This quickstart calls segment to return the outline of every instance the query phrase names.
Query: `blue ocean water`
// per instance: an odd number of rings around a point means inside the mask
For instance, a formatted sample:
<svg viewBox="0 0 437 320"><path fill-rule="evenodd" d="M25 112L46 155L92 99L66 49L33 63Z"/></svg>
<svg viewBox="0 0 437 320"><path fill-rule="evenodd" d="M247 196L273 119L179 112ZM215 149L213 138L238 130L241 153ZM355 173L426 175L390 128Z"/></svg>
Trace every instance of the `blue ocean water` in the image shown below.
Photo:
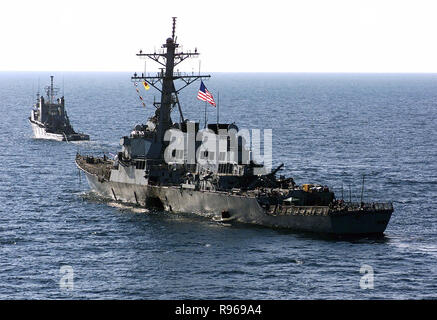
<svg viewBox="0 0 437 320"><path fill-rule="evenodd" d="M67 112L75 129L91 135L91 142L68 143L34 140L27 120L39 82L43 88L49 81L49 73L3 72L0 78L0 299L347 299L408 299L437 298L437 74L215 74L205 84L220 102L220 121L237 122L241 129L273 129L273 163L285 163L283 174L292 175L297 183L318 183L330 185L340 197L343 184L345 197L349 197L350 184L352 200L358 199L361 191L361 176L366 174L364 200L393 201L395 210L383 239L329 239L318 236L246 225L225 225L189 214L181 215L130 207L99 197L90 191L84 176L80 176L74 162L76 152L101 154L118 151L120 137L128 134L135 124L143 122L153 113L153 89L143 93L147 106L142 109L128 73L55 73L55 83L64 88ZM192 84L180 96L185 118L203 121L204 104L196 99L198 84ZM373 289L362 289L360 285L363 275L359 270L364 264L373 268ZM60 286L64 274L60 271L62 266L70 266L74 273L72 291ZM207 107L209 122L216 122L215 108Z"/></svg>

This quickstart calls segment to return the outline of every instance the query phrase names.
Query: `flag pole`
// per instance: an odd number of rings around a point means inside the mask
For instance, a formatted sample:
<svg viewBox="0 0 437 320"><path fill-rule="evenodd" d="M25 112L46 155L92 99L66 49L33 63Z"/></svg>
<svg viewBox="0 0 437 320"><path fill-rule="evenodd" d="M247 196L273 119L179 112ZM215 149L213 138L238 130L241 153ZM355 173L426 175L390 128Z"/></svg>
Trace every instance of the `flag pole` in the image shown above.
<svg viewBox="0 0 437 320"><path fill-rule="evenodd" d="M218 90L217 97L218 95L217 108L217 129L218 131L219 117L219 111L220 99L219 92Z"/></svg>
<svg viewBox="0 0 437 320"><path fill-rule="evenodd" d="M205 100L204 118L204 129L206 128L207 114L206 116L207 108L207 103Z"/></svg>

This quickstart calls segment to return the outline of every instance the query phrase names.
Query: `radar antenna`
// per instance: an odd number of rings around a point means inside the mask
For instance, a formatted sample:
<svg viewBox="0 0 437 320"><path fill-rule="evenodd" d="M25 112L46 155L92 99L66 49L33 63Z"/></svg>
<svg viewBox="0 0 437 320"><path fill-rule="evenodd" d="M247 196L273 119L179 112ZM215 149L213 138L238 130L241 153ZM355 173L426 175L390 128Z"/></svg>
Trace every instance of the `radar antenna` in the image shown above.
<svg viewBox="0 0 437 320"><path fill-rule="evenodd" d="M172 32L172 39L175 40L175 34L176 22L176 18L178 17L172 17L173 21Z"/></svg>

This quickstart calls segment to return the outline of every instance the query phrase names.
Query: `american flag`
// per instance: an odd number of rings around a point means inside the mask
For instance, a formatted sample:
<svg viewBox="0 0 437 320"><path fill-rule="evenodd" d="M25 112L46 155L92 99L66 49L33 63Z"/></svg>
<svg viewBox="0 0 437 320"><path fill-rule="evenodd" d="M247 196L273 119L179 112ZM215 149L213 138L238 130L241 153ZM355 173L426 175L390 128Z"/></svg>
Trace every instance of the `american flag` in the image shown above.
<svg viewBox="0 0 437 320"><path fill-rule="evenodd" d="M214 106L216 106L216 104L211 93L207 90L203 82L204 81L201 81L200 88L198 92L197 98L200 100L205 101L209 103Z"/></svg>

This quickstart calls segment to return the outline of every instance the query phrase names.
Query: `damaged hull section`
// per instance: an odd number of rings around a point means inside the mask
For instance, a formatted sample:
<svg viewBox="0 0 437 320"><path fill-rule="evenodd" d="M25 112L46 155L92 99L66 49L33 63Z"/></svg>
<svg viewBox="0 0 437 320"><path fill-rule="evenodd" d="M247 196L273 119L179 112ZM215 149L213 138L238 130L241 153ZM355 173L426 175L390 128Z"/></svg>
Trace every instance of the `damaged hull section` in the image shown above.
<svg viewBox="0 0 437 320"><path fill-rule="evenodd" d="M168 211L178 213L192 213L213 218L217 220L234 221L270 227L286 228L298 231L322 233L338 235L351 235L382 234L385 230L390 219L392 212L388 206L386 210L365 211L361 210L342 212L333 212L326 206L318 207L315 211L314 207L294 206L290 212L279 212L272 214L262 208L255 197L247 195L237 195L224 192L199 191L173 186L154 186L108 181L84 170L79 166L85 173L88 183L93 190L104 197L111 198L117 201L134 204L144 207L153 207L162 208Z"/></svg>

